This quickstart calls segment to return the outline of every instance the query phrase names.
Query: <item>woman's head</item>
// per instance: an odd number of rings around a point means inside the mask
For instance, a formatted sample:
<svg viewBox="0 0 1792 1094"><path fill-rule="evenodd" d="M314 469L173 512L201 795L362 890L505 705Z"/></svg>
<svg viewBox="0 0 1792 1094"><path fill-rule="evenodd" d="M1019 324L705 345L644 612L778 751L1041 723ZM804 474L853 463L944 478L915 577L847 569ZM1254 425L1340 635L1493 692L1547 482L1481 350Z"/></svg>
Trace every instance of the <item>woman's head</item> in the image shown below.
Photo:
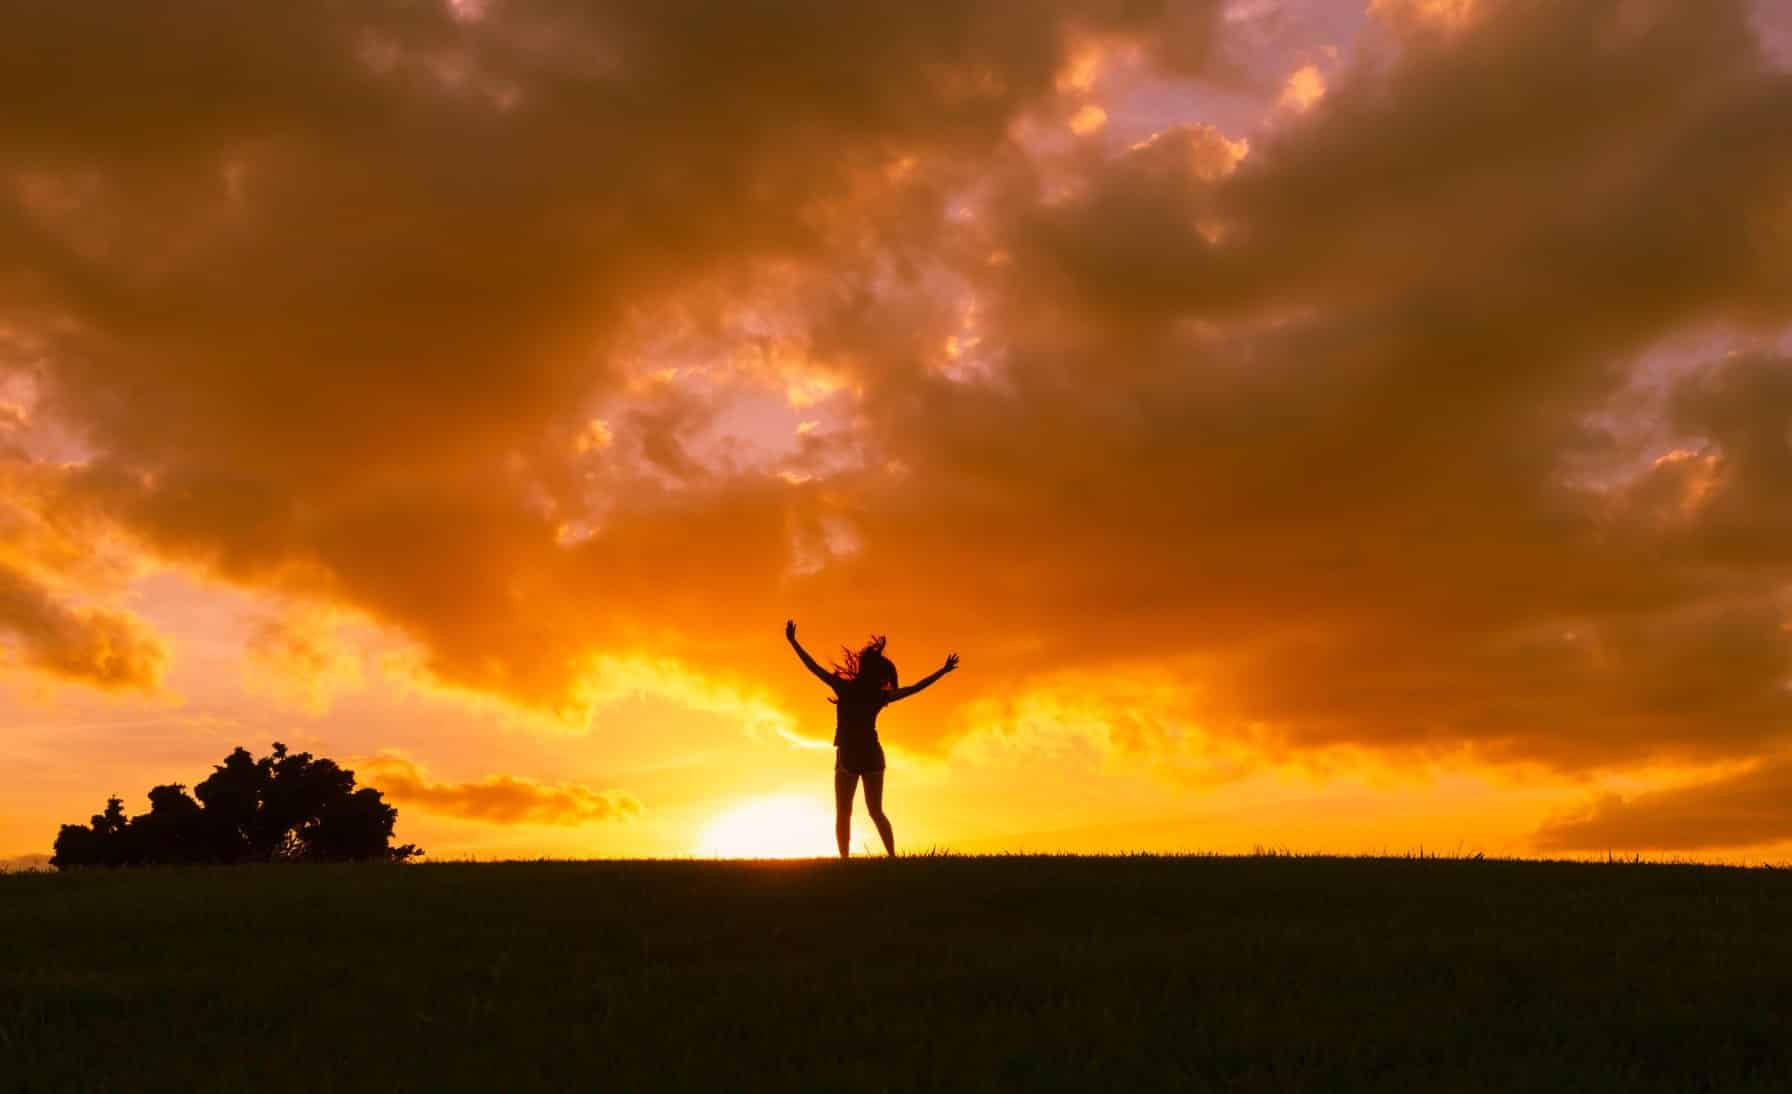
<svg viewBox="0 0 1792 1094"><path fill-rule="evenodd" d="M870 693L895 690L899 685L896 665L884 654L886 637L874 636L861 650L844 649L844 664L835 666L836 673L848 682L849 687L856 692Z"/></svg>

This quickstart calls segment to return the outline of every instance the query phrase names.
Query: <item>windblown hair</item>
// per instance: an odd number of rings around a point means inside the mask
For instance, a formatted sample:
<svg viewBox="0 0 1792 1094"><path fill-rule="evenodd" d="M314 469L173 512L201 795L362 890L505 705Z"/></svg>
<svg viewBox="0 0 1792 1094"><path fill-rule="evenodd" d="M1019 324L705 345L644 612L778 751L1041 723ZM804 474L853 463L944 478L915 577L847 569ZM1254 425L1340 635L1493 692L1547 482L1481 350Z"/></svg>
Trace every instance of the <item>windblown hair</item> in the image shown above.
<svg viewBox="0 0 1792 1094"><path fill-rule="evenodd" d="M843 647L843 664L834 665L834 672L847 682L847 690L858 696L869 697L883 691L892 691L899 687L897 666L884 654L887 637L874 635L866 646L857 651Z"/></svg>

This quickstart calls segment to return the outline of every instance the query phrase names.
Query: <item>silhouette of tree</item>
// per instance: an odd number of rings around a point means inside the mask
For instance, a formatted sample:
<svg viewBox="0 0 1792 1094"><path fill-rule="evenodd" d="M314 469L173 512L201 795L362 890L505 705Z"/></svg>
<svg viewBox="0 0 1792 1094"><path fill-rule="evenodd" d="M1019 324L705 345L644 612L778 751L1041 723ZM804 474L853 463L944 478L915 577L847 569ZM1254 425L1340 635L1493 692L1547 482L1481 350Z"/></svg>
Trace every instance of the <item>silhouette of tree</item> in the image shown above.
<svg viewBox="0 0 1792 1094"><path fill-rule="evenodd" d="M239 746L188 794L184 784L159 785L149 790L150 812L127 820L121 798L110 797L104 813L93 816L87 826L63 825L56 839L51 863L57 867L261 861L401 861L423 853L414 844L391 845L397 812L375 788L355 788L354 773L327 759L290 751L277 741L268 755L258 759Z"/></svg>

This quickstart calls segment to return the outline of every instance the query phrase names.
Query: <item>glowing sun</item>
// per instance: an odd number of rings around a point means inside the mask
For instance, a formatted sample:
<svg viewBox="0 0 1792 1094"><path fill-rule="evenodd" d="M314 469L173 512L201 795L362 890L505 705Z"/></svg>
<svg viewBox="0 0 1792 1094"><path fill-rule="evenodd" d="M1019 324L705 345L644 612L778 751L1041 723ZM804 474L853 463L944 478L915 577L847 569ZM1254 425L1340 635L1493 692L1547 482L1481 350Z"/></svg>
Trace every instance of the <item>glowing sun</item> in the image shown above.
<svg viewBox="0 0 1792 1094"><path fill-rule="evenodd" d="M717 816L706 829L695 852L700 856L729 858L798 858L834 855L832 813L816 800L797 794L784 794L752 799L736 805Z"/></svg>

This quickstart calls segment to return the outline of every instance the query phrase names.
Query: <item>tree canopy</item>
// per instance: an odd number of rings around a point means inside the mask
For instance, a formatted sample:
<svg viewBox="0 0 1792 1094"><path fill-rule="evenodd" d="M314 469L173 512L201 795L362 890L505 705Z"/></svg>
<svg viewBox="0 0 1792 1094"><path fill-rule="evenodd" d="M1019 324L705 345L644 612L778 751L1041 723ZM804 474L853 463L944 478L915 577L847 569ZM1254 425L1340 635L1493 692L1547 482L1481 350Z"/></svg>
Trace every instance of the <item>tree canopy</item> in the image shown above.
<svg viewBox="0 0 1792 1094"><path fill-rule="evenodd" d="M55 841L51 864L59 867L288 861L401 861L423 853L415 844L391 845L398 809L385 803L378 789L355 787L354 773L329 759L289 752L283 743L274 742L270 754L258 759L239 746L189 793L182 783L154 786L148 793L150 811L127 819L121 798L110 797L103 813L94 815L87 825L63 825Z"/></svg>

